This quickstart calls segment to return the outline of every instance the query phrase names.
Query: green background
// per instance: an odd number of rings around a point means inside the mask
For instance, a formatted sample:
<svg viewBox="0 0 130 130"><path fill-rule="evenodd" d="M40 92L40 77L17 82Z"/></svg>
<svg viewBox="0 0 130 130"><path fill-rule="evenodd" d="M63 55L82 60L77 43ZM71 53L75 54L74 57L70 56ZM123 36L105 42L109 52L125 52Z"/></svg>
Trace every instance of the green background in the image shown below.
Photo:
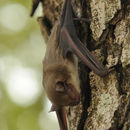
<svg viewBox="0 0 130 130"><path fill-rule="evenodd" d="M42 86L42 60L44 56L45 50L45 46L44 39L41 34L39 25L37 22L37 17L43 15L41 5L38 8L33 18L29 16L31 8L32 2L31 0L0 0L0 130L58 130L58 124L56 118L55 113L48 113L51 105L47 99Z"/></svg>

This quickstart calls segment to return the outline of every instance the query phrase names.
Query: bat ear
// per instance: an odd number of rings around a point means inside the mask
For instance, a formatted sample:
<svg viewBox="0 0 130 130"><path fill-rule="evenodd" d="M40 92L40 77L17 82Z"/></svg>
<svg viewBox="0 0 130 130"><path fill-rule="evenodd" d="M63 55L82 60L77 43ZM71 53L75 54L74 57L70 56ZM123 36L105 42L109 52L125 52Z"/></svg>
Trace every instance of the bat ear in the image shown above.
<svg viewBox="0 0 130 130"><path fill-rule="evenodd" d="M62 93L65 92L65 88L64 83L63 81L58 81L55 86L55 90L58 92Z"/></svg>

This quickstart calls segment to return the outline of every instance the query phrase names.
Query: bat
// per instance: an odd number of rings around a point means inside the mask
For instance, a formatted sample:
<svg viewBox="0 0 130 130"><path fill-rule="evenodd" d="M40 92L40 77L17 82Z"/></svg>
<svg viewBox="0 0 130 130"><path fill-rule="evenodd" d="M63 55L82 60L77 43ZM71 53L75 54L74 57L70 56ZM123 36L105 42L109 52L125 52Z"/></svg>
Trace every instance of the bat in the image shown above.
<svg viewBox="0 0 130 130"><path fill-rule="evenodd" d="M65 0L62 11L61 16L59 21L57 21L52 30L47 44L46 45L46 51L43 62L43 85L47 95L50 100L52 104L51 110L49 111L56 111L60 127L61 130L67 130L67 126L64 106L72 106L77 105L80 101L80 82L78 72L78 59L82 60L94 73L102 77L107 75L107 74L111 71L103 67L91 53L81 42L78 38L75 27L73 22L75 17L74 14L75 14L71 4L71 0ZM39 17L38 21L42 24L42 19L41 21Z"/></svg>
<svg viewBox="0 0 130 130"><path fill-rule="evenodd" d="M59 27L60 23L58 21L53 28L47 44L46 45L46 51L43 62L43 85L46 93L52 104L51 110L49 111L56 111L60 127L61 130L67 130L66 117L64 106L72 106L77 105L80 101L80 89L79 91L80 86L80 82L78 72L78 61L77 56L73 55L75 54L70 54L69 58L65 58L63 57L61 48L59 48L58 43L58 39ZM43 21L41 20L39 19L39 21Z"/></svg>

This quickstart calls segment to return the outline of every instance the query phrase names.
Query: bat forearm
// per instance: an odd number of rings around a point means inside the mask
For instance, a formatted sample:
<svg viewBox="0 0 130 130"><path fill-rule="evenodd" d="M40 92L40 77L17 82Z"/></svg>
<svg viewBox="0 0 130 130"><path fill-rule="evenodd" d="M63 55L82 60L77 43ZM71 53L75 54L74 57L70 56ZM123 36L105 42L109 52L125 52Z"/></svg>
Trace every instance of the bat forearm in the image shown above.
<svg viewBox="0 0 130 130"><path fill-rule="evenodd" d="M67 128L66 115L65 108L64 107L60 108L60 109L56 111L57 116L60 128L60 130L69 130Z"/></svg>

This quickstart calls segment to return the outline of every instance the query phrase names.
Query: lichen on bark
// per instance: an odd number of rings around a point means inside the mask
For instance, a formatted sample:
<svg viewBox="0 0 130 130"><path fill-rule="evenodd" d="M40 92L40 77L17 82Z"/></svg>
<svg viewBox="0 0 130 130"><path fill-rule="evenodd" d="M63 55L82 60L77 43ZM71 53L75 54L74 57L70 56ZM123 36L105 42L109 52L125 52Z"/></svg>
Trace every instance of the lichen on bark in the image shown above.
<svg viewBox="0 0 130 130"><path fill-rule="evenodd" d="M91 96L92 98L91 105L88 110L88 117L86 121L84 129L87 130L105 130L109 129L111 125L111 121L114 115L115 109L116 111L119 104L119 96L117 86L118 88L118 81L116 77L116 75L113 71L113 74L111 74L107 77L105 78L101 78L92 73L90 75L90 82L92 95Z"/></svg>
<svg viewBox="0 0 130 130"><path fill-rule="evenodd" d="M98 39L101 35L103 31L105 28L105 24L109 22L109 20L111 20L114 16L114 15L117 11L118 10L122 7L121 6L120 0L91 0L90 4L91 6L92 19L91 24L91 28L93 36L94 39L97 40L98 40Z"/></svg>

